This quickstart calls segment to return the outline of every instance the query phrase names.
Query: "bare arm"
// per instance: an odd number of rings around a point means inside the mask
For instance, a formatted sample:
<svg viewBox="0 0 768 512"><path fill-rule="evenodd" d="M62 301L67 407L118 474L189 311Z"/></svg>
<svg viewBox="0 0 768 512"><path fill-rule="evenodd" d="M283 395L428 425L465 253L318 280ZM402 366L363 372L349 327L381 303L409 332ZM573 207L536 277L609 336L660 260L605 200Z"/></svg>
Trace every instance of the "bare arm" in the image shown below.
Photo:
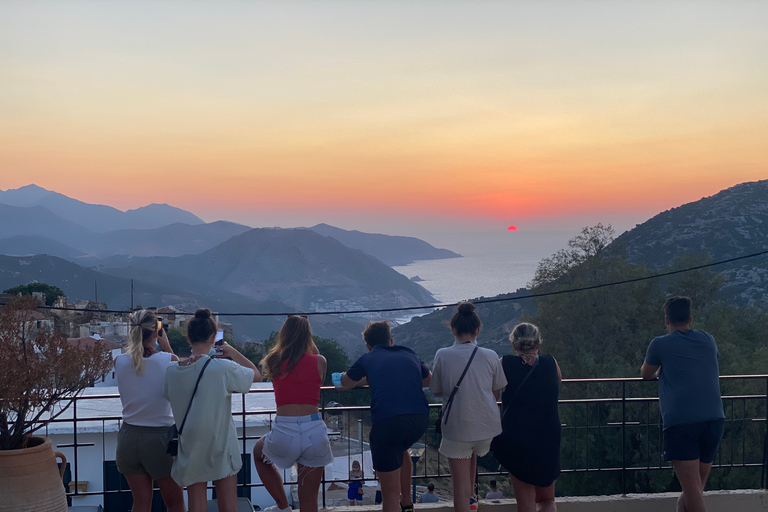
<svg viewBox="0 0 768 512"><path fill-rule="evenodd" d="M170 345L165 329L159 329L157 341L162 351L164 352L171 353L173 361L179 361L178 356L174 353L172 348Z"/></svg>
<svg viewBox="0 0 768 512"><path fill-rule="evenodd" d="M553 357L553 359L555 363L558 376L559 382L562 382L563 379L561 370L557 362Z"/></svg>
<svg viewBox="0 0 768 512"><path fill-rule="evenodd" d="M367 385L367 380L368 379L364 378L358 381L354 381L348 376L346 372L341 375L341 382L342 386L338 389L349 390L359 386Z"/></svg>
<svg viewBox="0 0 768 512"><path fill-rule="evenodd" d="M503 393L505 391L506 387L506 386L500 389L500 393ZM500 363L504 362L503 361L503 358L499 358ZM497 397L496 396L498 402L498 395Z"/></svg>
<svg viewBox="0 0 768 512"><path fill-rule="evenodd" d="M431 371L430 371L427 377L425 377L422 381L422 387L428 387L431 381L432 374Z"/></svg>
<svg viewBox="0 0 768 512"><path fill-rule="evenodd" d="M658 378L660 369L660 365L651 365L646 362L644 362L641 368L641 375L642 379L647 380L654 380Z"/></svg>
<svg viewBox="0 0 768 512"><path fill-rule="evenodd" d="M238 364L245 367L250 368L254 371L254 377L253 382L261 382L262 376L255 364L244 356L232 346L225 342L220 346L221 352L221 357L228 357Z"/></svg>
<svg viewBox="0 0 768 512"><path fill-rule="evenodd" d="M327 369L327 361L325 357L319 354L317 360L317 365L319 374L321 381L321 385L324 383Z"/></svg>

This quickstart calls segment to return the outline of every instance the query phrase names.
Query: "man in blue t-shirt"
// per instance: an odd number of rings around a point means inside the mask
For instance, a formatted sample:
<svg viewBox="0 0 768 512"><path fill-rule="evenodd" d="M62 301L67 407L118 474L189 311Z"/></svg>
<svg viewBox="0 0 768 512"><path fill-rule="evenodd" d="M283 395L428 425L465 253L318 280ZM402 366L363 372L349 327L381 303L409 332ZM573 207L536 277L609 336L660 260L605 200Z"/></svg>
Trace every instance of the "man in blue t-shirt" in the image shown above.
<svg viewBox="0 0 768 512"><path fill-rule="evenodd" d="M389 324L385 321L367 323L363 335L369 352L358 359L349 370L339 377L334 375L335 384L343 389L351 389L367 382L371 389L371 414L372 426L369 436L373 466L381 483L383 512L413 511L413 503L408 491L411 477L411 460L407 450L422 437L429 423L429 407L422 388L429 385L431 373L413 351L406 347L393 345Z"/></svg>
<svg viewBox="0 0 768 512"><path fill-rule="evenodd" d="M671 461L683 491L678 501L678 510L689 512L705 512L703 491L723 433L725 417L720 393L718 360L719 354L714 338L706 332L691 329L691 298L675 296L667 300L664 306L665 320L669 334L653 339L649 346L641 371L642 378L648 380L659 379L659 402L663 425L663 459Z"/></svg>

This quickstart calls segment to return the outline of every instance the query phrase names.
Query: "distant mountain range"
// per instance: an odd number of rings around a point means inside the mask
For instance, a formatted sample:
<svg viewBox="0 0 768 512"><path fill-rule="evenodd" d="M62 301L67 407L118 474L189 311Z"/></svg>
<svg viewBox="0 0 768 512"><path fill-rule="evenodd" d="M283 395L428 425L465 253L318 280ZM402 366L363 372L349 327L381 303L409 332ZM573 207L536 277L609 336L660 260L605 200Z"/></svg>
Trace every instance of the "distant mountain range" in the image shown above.
<svg viewBox="0 0 768 512"><path fill-rule="evenodd" d="M153 205L123 212L109 206L84 203L34 185L0 192L0 254L8 255L0 257L0 290L37 280L61 287L71 299L93 299L97 282L100 301L106 301L113 310L130 307L130 279L135 283L134 305L172 305L191 310L204 305L216 311L284 312L316 308L324 311L425 305L434 303L431 293L388 266L417 260L460 256L452 252L434 247L418 239L349 231L322 224L310 229L256 229L225 221L206 223L189 212L165 205ZM354 354L362 350L359 333L364 319L327 316L313 319L317 334L336 338ZM282 319L239 317L231 319L244 339L262 340L280 325Z"/></svg>
<svg viewBox="0 0 768 512"><path fill-rule="evenodd" d="M0 203L11 206L24 207L41 206L62 218L94 232L100 233L122 229L150 229L175 223L204 224L203 220L189 212L166 204L153 204L124 212L110 206L86 203L32 184L19 188L0 192Z"/></svg>
<svg viewBox="0 0 768 512"><path fill-rule="evenodd" d="M97 260L117 255L130 256L176 256L201 253L252 228L243 225L225 221L206 223L193 214L171 206L155 204L124 212L108 206L88 204L34 185L0 192L0 253L18 255L50 254L84 264L94 264ZM324 236L333 237L349 248L358 249L379 259L390 266L403 265L419 260L461 257L452 251L436 248L417 238L348 231L325 224L320 224L310 229ZM34 241L30 239L17 237L34 237Z"/></svg>
<svg viewBox="0 0 768 512"><path fill-rule="evenodd" d="M410 264L417 260L445 259L461 257L461 255L449 250L436 248L422 240L412 237L364 233L356 230L352 231L345 230L326 224L319 224L308 229L323 235L332 237L348 247L359 249L366 253L374 256L389 266L401 266Z"/></svg>

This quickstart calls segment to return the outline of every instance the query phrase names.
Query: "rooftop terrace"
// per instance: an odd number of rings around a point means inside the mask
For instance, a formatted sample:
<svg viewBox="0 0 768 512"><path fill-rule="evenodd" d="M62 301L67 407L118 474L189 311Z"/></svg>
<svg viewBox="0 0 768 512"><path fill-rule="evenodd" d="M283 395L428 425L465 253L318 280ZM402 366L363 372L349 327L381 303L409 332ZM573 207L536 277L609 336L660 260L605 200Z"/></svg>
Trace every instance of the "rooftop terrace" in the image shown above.
<svg viewBox="0 0 768 512"><path fill-rule="evenodd" d="M661 428L655 383L633 378L611 379L564 379L560 411L562 426L562 473L557 486L559 511L596 511L673 510L677 495L675 485L670 465L661 459ZM764 491L766 480L766 422L768 375L721 376L721 386L726 414L725 433L708 486L707 502L710 511L768 510L768 498ZM65 414L39 432L52 438L57 449L65 453L69 462L70 502L74 505L104 506L107 511L128 510L130 495L127 485L116 472L114 458L117 431L121 420L119 399L114 388L88 389ZM322 399L324 416L330 430L337 460L325 470L325 483L318 502L324 507L337 507L346 501L327 489L333 483L343 486L352 460L361 459L370 486L374 486L367 443L370 418L369 405L328 407L329 400L349 397L351 404L354 393L363 394L364 390L342 393L324 387ZM268 431L275 413L274 395L270 383L253 384L250 394L233 396L233 412L242 448L244 467L239 476L239 494L263 508L273 504L258 478L250 458L250 452L256 440ZM438 440L431 427L422 440L426 448L415 464L414 483L423 486L429 481L435 482L444 497L450 497L450 477L445 459L436 450ZM489 479L496 478L502 482L505 475L491 457L481 460L478 475L482 495ZM513 499L481 501L482 510L504 512L517 510ZM449 510L451 501L445 501L434 505L417 505L422 509ZM295 475L287 470L283 476L290 491L294 491ZM728 487L746 489L741 491L720 491ZM376 487L365 487L371 497ZM511 489L505 488L505 497L512 497Z"/></svg>

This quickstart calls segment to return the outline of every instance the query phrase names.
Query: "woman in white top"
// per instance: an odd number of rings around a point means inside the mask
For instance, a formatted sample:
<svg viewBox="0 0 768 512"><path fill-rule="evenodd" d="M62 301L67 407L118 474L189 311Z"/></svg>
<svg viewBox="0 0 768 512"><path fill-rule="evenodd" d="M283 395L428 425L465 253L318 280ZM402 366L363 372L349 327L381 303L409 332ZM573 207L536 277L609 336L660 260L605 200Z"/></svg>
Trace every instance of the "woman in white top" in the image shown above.
<svg viewBox="0 0 768 512"><path fill-rule="evenodd" d="M187 339L192 349L192 354L188 360L168 366L165 383L165 395L170 401L176 423L179 428L189 407L189 411L183 431L179 435L178 454L174 462L171 475L178 484L187 489L190 512L207 512L207 483L212 480L216 489L219 512L235 512L237 508L237 474L242 466L241 452L232 416L231 396L233 392L248 393L252 383L261 381L261 374L253 363L227 343L223 343L218 350L214 349L217 326L210 310L201 308L187 324ZM196 394L192 397L198 377L209 359L210 362L202 375Z"/></svg>
<svg viewBox="0 0 768 512"><path fill-rule="evenodd" d="M125 477L130 487L133 498L132 512L150 512L153 493L153 481L157 482L164 502L169 512L181 512L185 510L182 488L171 477L173 458L165 452L170 429L174 424L170 404L163 394L166 369L171 362L179 360L173 353L167 338L154 313L147 310L140 310L131 315L127 352L115 358L115 370L121 402L123 407L123 421L118 436L116 454L117 468ZM161 351L154 349L157 341Z"/></svg>
<svg viewBox="0 0 768 512"><path fill-rule="evenodd" d="M477 458L489 453L491 440L502 431L499 407L497 402L500 391L506 386L507 382L497 354L492 350L476 347L476 339L480 332L482 323L471 302L462 302L449 322L456 341L454 346L440 349L436 352L430 389L436 396L443 397L442 439L439 451L448 458L453 482L455 512L466 512L477 509L477 498L473 495ZM466 367L467 371L451 404L447 403ZM471 363L466 366L475 350Z"/></svg>

